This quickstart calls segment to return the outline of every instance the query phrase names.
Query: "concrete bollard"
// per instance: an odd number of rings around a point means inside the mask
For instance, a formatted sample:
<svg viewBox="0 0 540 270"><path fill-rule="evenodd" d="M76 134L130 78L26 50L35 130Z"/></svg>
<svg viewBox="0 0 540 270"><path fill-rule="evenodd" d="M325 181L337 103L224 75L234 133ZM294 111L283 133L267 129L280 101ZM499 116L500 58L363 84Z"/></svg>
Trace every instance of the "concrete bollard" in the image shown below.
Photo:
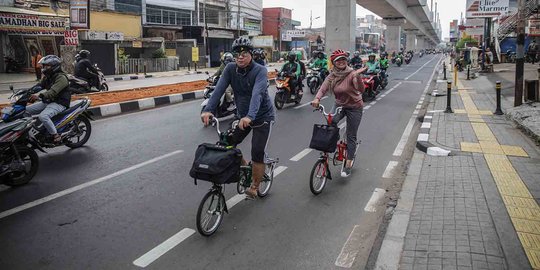
<svg viewBox="0 0 540 270"><path fill-rule="evenodd" d="M451 91L452 85L451 81L447 81L447 106L445 111L443 112L448 113L453 113L453 111L451 107Z"/></svg>
<svg viewBox="0 0 540 270"><path fill-rule="evenodd" d="M496 83L496 111L493 113L496 115L503 115L504 113L502 112L501 105L501 83L502 82L498 81Z"/></svg>

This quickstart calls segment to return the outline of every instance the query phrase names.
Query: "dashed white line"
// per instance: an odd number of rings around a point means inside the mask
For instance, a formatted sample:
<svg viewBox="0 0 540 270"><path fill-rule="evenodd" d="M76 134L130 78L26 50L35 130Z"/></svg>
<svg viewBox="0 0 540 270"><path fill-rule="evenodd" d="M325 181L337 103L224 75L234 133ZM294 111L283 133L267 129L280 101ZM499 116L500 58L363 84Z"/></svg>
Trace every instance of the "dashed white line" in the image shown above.
<svg viewBox="0 0 540 270"><path fill-rule="evenodd" d="M369 110L367 109L371 108L371 105L368 105L364 107L364 110Z"/></svg>
<svg viewBox="0 0 540 270"><path fill-rule="evenodd" d="M380 101L382 99L382 95L380 98L379 96L376 100L376 101Z"/></svg>
<svg viewBox="0 0 540 270"><path fill-rule="evenodd" d="M146 267L157 259L176 246L193 234L195 233L195 230L187 228L182 229L182 230L165 241L151 250L134 261L133 260L133 264L140 267Z"/></svg>
<svg viewBox="0 0 540 270"><path fill-rule="evenodd" d="M372 105L373 105L377 103L377 101L373 101L369 104Z"/></svg>
<svg viewBox="0 0 540 270"><path fill-rule="evenodd" d="M97 184L114 178L145 166L167 158L178 154L183 152L183 150L177 150L149 160L132 166L102 177L70 188L50 195L42 198L19 206L5 211L0 213L0 219L14 214L36 206L40 205L53 200L70 194L83 189Z"/></svg>
<svg viewBox="0 0 540 270"><path fill-rule="evenodd" d="M278 176L280 174L288 168L289 167L283 166L278 166L278 167L274 169L274 177Z"/></svg>
<svg viewBox="0 0 540 270"><path fill-rule="evenodd" d="M384 189L376 188L373 193L365 208L363 209L367 212L376 212L376 207L380 200L381 199L383 198L386 191Z"/></svg>
<svg viewBox="0 0 540 270"><path fill-rule="evenodd" d="M413 124L414 126L415 118L413 117L411 117L405 129L399 142L394 151L393 156L401 156L405 147L405 145L407 142L410 134L412 130Z"/></svg>
<svg viewBox="0 0 540 270"><path fill-rule="evenodd" d="M310 103L312 102L309 102L302 104L295 107L293 108L295 109L299 109L305 107L312 104ZM323 100L329 97L327 96L325 96L320 99Z"/></svg>
<svg viewBox="0 0 540 270"><path fill-rule="evenodd" d="M314 149L308 148L307 148L303 150L294 156L289 160L293 161L298 161L304 157L312 151Z"/></svg>
<svg viewBox="0 0 540 270"><path fill-rule="evenodd" d="M335 262L335 265L339 267L349 268L353 265L355 258L359 251L358 244L361 240L360 225L355 225Z"/></svg>
<svg viewBox="0 0 540 270"><path fill-rule="evenodd" d="M392 171L398 164L398 162L396 161L390 161L387 166L384 172L382 177L385 178L390 178Z"/></svg>
<svg viewBox="0 0 540 270"><path fill-rule="evenodd" d="M407 77L404 79L407 80L411 77L413 76L426 66L428 64L435 59L437 58L433 58L431 59L419 68L418 70Z"/></svg>

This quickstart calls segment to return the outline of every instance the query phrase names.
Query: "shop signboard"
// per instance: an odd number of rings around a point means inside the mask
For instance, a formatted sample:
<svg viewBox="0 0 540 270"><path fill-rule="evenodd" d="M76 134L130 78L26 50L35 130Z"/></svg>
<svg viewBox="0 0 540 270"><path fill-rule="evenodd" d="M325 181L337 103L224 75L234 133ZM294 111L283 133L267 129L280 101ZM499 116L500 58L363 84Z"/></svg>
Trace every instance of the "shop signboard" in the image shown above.
<svg viewBox="0 0 540 270"><path fill-rule="evenodd" d="M258 20L256 20L248 18L244 18L244 29L247 30L256 31L260 31L261 29L261 22Z"/></svg>
<svg viewBox="0 0 540 270"><path fill-rule="evenodd" d="M267 36L257 36L253 37L252 41L254 46L255 47L268 48L272 48L273 46L273 36L269 35L265 35Z"/></svg>
<svg viewBox="0 0 540 270"><path fill-rule="evenodd" d="M465 24L465 30L466 34L472 36L483 35L484 33L484 19L467 19L467 20Z"/></svg>
<svg viewBox="0 0 540 270"><path fill-rule="evenodd" d="M300 37L305 37L306 33L306 31L304 30L286 30L286 34L291 37L297 37L302 38Z"/></svg>
<svg viewBox="0 0 540 270"><path fill-rule="evenodd" d="M286 33L282 33L281 36L281 41L292 41L292 37Z"/></svg>
<svg viewBox="0 0 540 270"><path fill-rule="evenodd" d="M0 12L0 31L3 31L11 33L35 35L63 35L67 25L66 22L66 18L62 17L27 14Z"/></svg>
<svg viewBox="0 0 540 270"><path fill-rule="evenodd" d="M70 25L72 29L90 29L90 0L70 0Z"/></svg>
<svg viewBox="0 0 540 270"><path fill-rule="evenodd" d="M467 9L466 10L466 18L481 18L496 17L507 14L509 11L509 0L467 0L466 5Z"/></svg>
<svg viewBox="0 0 540 270"><path fill-rule="evenodd" d="M540 19L529 19L528 24L527 30L527 35L536 37L540 36Z"/></svg>
<svg viewBox="0 0 540 270"><path fill-rule="evenodd" d="M93 31L82 31L81 38L81 39L88 40L103 40L118 41L122 41L124 40L124 36L122 32L113 32Z"/></svg>
<svg viewBox="0 0 540 270"><path fill-rule="evenodd" d="M68 30L64 32L64 44L67 45L77 46L79 45L78 32L77 30Z"/></svg>
<svg viewBox="0 0 540 270"><path fill-rule="evenodd" d="M194 62L198 62L199 60L199 48L197 47L192 47L192 61Z"/></svg>

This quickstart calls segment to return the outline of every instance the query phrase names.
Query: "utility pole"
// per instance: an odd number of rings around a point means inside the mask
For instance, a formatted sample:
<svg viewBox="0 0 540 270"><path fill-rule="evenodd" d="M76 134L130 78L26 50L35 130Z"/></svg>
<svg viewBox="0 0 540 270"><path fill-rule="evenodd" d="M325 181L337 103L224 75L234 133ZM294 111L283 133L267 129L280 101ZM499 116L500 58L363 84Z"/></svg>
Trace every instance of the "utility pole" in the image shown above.
<svg viewBox="0 0 540 270"><path fill-rule="evenodd" d="M515 83L515 87L514 106L521 106L523 97L524 77L524 52L525 30L525 12L524 8L525 0L518 0L518 11L517 34L516 66Z"/></svg>
<svg viewBox="0 0 540 270"><path fill-rule="evenodd" d="M240 0L238 0L237 3L237 27L238 37L240 37Z"/></svg>
<svg viewBox="0 0 540 270"><path fill-rule="evenodd" d="M205 45L206 53L207 67L210 67L210 47L208 43L209 41L209 34L207 21L206 14L206 0L204 0L203 7L203 13L204 21L205 27L204 25L205 33L205 37L204 41Z"/></svg>

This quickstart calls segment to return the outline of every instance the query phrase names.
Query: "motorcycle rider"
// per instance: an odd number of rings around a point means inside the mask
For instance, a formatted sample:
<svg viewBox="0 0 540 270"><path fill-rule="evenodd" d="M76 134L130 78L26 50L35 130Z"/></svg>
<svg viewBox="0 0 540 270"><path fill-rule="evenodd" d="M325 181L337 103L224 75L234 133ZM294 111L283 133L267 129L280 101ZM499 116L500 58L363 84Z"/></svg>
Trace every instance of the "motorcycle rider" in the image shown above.
<svg viewBox="0 0 540 270"><path fill-rule="evenodd" d="M301 89L303 89L304 86L303 81L306 77L307 76L307 72L305 64L301 61L302 57L302 53L299 51L297 51L296 54L297 58L297 62L299 63L301 69L301 73L299 81Z"/></svg>
<svg viewBox="0 0 540 270"><path fill-rule="evenodd" d="M346 116L347 150L347 159L341 177L347 177L351 174L352 166L352 162L355 157L357 142L357 136L358 128L362 118L363 106L362 94L364 91L364 84L362 83L361 74L366 68L355 70L347 66L347 60L346 53L342 50L337 50L332 53L330 58L333 64L333 68L330 74L324 81L315 98L312 102L313 107L318 108L322 97L329 91L334 92L336 103L336 107L340 106L343 107L342 111L333 118L333 124L337 125L342 118Z"/></svg>
<svg viewBox="0 0 540 270"><path fill-rule="evenodd" d="M380 65L376 58L375 54L371 53L373 54L370 54L367 63L366 61L366 65L367 69L366 74L369 74L378 75L380 71ZM374 89L372 90L376 91L377 90L380 83L380 79L379 76L374 76Z"/></svg>
<svg viewBox="0 0 540 270"><path fill-rule="evenodd" d="M237 105L238 115L241 119L238 125L239 128L233 136L233 141L237 144L241 143L253 128L253 134L251 142L251 155L253 163L253 181L251 187L246 190L246 195L253 198L257 196L258 187L264 176L265 166L264 162L266 147L275 117L275 112L267 88L267 69L260 65L254 63L252 59L253 46L250 40L244 37L240 37L233 42L232 48L236 59L236 63L227 65L206 107L201 115L202 122L206 125L208 125L219 102L227 87L232 86ZM242 164L246 165L247 163L244 159Z"/></svg>
<svg viewBox="0 0 540 270"><path fill-rule="evenodd" d="M320 76L323 81L324 81L328 71L328 62L326 58L324 53L322 51L318 51L317 56L313 63L312 63L307 67L312 68L319 68L320 70Z"/></svg>
<svg viewBox="0 0 540 270"><path fill-rule="evenodd" d="M88 57L90 56L90 52L87 50L82 50L78 53L81 60L78 60L75 66L75 70L74 75L79 78L85 79L89 84L90 87L94 86L99 89L99 81L98 72L96 68L92 64L92 63Z"/></svg>
<svg viewBox="0 0 540 270"><path fill-rule="evenodd" d="M229 52L225 52L222 56L221 62L222 62L218 70L211 76L215 78L215 79L219 79L223 71L228 64L234 62L234 58L233 54ZM232 90L229 86L225 92L225 100L227 104L227 108L234 106L234 102ZM210 83L210 78L206 80Z"/></svg>
<svg viewBox="0 0 540 270"><path fill-rule="evenodd" d="M285 72L290 76L290 80L289 83L293 94L294 93L295 93L297 88L301 87L298 87L298 83L300 79L301 73L302 72L300 64L296 61L297 57L294 51L290 51L292 52L289 52L287 57L288 61L282 68L280 72ZM302 90L300 89L299 90L298 94L300 94Z"/></svg>
<svg viewBox="0 0 540 270"><path fill-rule="evenodd" d="M264 50L262 49L254 49L253 54L253 60L257 63L263 66L265 66L264 55Z"/></svg>
<svg viewBox="0 0 540 270"><path fill-rule="evenodd" d="M48 90L39 94L33 94L29 100L32 103L40 99L42 101L32 104L26 108L26 112L31 115L39 114L39 119L52 137L54 143L61 143L61 136L59 135L51 118L67 109L70 106L71 94L69 90L69 83L66 74L62 71L61 66L62 59L55 55L47 55L40 60L39 63L42 67L42 72L44 76L37 86Z"/></svg>
<svg viewBox="0 0 540 270"><path fill-rule="evenodd" d="M360 52L359 51L355 51L353 54L353 58L351 58L350 62L350 66L354 69L358 69L362 67L363 62L360 56Z"/></svg>

